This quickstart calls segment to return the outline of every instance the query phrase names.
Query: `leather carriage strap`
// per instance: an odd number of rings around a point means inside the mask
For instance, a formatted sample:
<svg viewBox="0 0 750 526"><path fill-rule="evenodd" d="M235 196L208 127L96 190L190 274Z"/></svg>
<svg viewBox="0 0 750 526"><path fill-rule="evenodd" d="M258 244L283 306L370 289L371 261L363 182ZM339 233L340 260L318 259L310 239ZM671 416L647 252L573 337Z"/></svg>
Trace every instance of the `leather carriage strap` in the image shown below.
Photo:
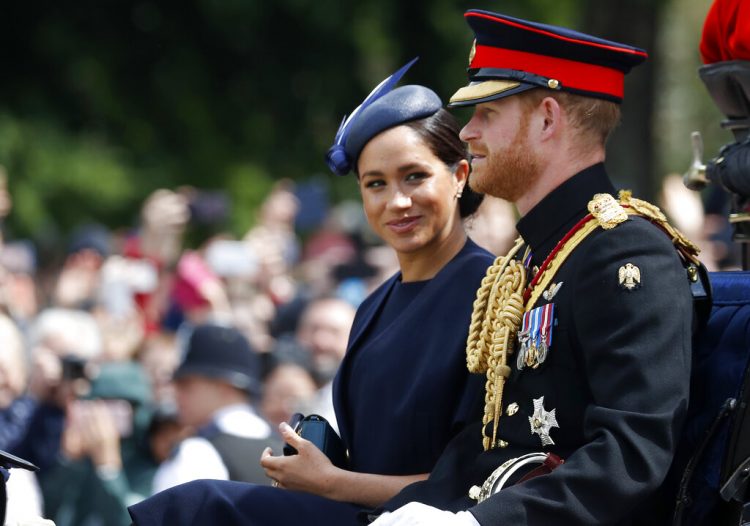
<svg viewBox="0 0 750 526"><path fill-rule="evenodd" d="M516 484L519 484L537 476L551 473L557 467L564 463L563 459L553 453L548 453L546 458L543 463L530 471L520 478Z"/></svg>

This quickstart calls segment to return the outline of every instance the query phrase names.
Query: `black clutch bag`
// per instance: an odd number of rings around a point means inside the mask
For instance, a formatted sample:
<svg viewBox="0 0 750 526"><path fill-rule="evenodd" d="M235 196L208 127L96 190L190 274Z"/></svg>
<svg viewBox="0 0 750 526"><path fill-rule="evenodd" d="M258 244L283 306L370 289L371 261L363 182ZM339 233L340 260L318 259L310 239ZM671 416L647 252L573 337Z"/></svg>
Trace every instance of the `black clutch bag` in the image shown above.
<svg viewBox="0 0 750 526"><path fill-rule="evenodd" d="M304 416L300 414L296 414L291 419L290 424L296 433L303 438L310 441L328 457L334 465L345 470L348 465L348 460L345 446L342 440L325 418L315 414ZM298 454L297 450L288 444L284 444L283 453L286 456Z"/></svg>

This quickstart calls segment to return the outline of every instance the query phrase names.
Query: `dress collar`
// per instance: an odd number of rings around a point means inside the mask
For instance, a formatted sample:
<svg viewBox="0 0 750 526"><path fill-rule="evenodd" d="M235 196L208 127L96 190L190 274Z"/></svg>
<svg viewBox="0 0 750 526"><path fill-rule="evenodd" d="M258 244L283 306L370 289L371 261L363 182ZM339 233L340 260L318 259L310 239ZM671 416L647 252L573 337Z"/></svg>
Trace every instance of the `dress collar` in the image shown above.
<svg viewBox="0 0 750 526"><path fill-rule="evenodd" d="M603 163L598 163L585 169L568 179L546 196L517 223L516 228L531 249L532 253L532 264L539 265L572 227L588 213L587 204L596 193L615 194L615 189L608 177Z"/></svg>

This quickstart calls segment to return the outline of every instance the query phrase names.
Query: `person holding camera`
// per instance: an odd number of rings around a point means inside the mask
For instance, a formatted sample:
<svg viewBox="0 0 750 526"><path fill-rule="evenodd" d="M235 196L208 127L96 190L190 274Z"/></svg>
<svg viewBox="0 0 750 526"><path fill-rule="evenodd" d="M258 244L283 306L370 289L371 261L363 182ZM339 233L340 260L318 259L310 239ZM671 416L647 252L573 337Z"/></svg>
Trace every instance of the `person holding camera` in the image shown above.
<svg viewBox="0 0 750 526"><path fill-rule="evenodd" d="M127 506L148 496L157 464L149 450L146 435L152 412L150 387L140 365L127 362L105 362L91 368L87 375L91 383L90 390L68 403L59 454L55 463L44 470L40 482L44 496L45 512L59 526L75 526L86 524L129 525Z"/></svg>
<svg viewBox="0 0 750 526"><path fill-rule="evenodd" d="M426 478L448 441L481 413L483 379L466 373L464 351L474 293L493 257L466 236L462 219L474 213L482 198L467 187L469 165L456 120L442 107L442 101L431 89L415 85L393 88L411 63L387 79L345 120L328 155L329 165L339 176L354 172L370 227L396 252L400 268L359 306L350 334L347 351L333 385L334 406L343 443L349 455L345 468L335 466L311 441L297 435L288 424L280 424L281 436L298 454L280 457L267 450L260 461L277 487L271 488L227 482L200 481L167 491L129 509L136 525L177 524L184 522L259 525L303 523L311 525L357 524L360 511L382 504L409 483Z"/></svg>

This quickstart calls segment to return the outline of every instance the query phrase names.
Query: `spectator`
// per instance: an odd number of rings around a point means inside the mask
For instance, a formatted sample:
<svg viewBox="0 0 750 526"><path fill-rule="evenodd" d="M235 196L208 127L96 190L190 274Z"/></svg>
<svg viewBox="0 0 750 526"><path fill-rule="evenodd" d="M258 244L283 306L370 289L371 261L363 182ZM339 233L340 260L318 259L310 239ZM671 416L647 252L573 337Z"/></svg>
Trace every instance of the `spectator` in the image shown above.
<svg viewBox="0 0 750 526"><path fill-rule="evenodd" d="M299 249L294 229L294 219L299 207L298 198L293 194L291 182L285 180L278 183L264 201L261 207L258 224L248 231L244 237L258 258L259 267L257 281L263 292L269 296L276 305L290 301L296 293L296 285L289 273L292 266L297 262Z"/></svg>
<svg viewBox="0 0 750 526"><path fill-rule="evenodd" d="M29 240L7 241L0 251L0 303L7 313L15 320L22 332L27 328L37 314L39 309L38 292L38 284L39 278L36 274L37 257L34 245Z"/></svg>
<svg viewBox="0 0 750 526"><path fill-rule="evenodd" d="M506 200L486 195L477 213L468 220L466 228L472 239L479 245L496 255L505 254L512 246L517 234L515 227L516 214L512 204Z"/></svg>
<svg viewBox="0 0 750 526"><path fill-rule="evenodd" d="M317 387L310 369L306 368L298 362L290 361L281 361L274 366L265 378L261 408L264 416L272 426L276 427L283 422L289 422L293 414L300 412L316 412L310 410L310 406L317 393Z"/></svg>
<svg viewBox="0 0 750 526"><path fill-rule="evenodd" d="M313 369L319 388L314 399L310 399L304 412L318 414L328 419L334 429L338 430L333 404L332 391L333 379L346 353L349 335L356 310L344 300L333 298L323 298L312 301L305 309L296 332L296 340L310 351Z"/></svg>
<svg viewBox="0 0 750 526"><path fill-rule="evenodd" d="M91 310L96 303L101 280L101 270L110 252L109 231L104 227L97 224L79 226L71 236L66 257L53 293L53 301L55 306L65 308L79 308L85 310Z"/></svg>
<svg viewBox="0 0 750 526"><path fill-rule="evenodd" d="M49 308L41 312L30 329L31 358L33 366L30 381L30 392L36 401L30 423L25 436L11 452L28 460L40 467L42 472L56 462L65 423L66 411L70 403L77 398L88 394L90 389L89 374L92 370L92 365L101 357L102 345L101 334L95 320L90 313L78 310L55 308Z"/></svg>
<svg viewBox="0 0 750 526"><path fill-rule="evenodd" d="M114 526L130 524L126 508L148 496L157 465L148 449L146 433L151 416L150 392L146 377L139 365L130 363L107 363L102 365L92 380L90 395L68 403L66 421L62 439L61 454L55 464L42 473L41 480L46 512L58 526L77 526L87 524L104 524Z"/></svg>
<svg viewBox="0 0 750 526"><path fill-rule="evenodd" d="M186 195L166 189L157 189L144 202L140 213L141 219L140 229L134 234L127 237L122 250L122 256L143 269L142 274L156 276L150 287L146 284L135 291L134 300L143 314L144 326L147 333L155 331L163 324L171 306L170 299L173 277L173 268L180 256L184 234L190 215L188 199Z"/></svg>
<svg viewBox="0 0 750 526"><path fill-rule="evenodd" d="M27 431L36 402L28 395L24 396L28 375L24 345L20 332L11 319L4 315L0 315L0 450L8 450L17 445ZM8 502L6 512L6 519L9 523L42 516L43 502L35 473L21 469L13 469L7 483Z"/></svg>
<svg viewBox="0 0 750 526"><path fill-rule="evenodd" d="M174 406L175 401L174 388L172 381L172 376L180 361L180 354L176 334L166 331L162 331L148 336L137 356L138 361L142 366L149 380L151 386L154 402L157 407L165 407Z"/></svg>
<svg viewBox="0 0 750 526"><path fill-rule="evenodd" d="M254 405L259 399L261 387L261 363L260 358L243 335L236 328L207 324L196 326L188 340L185 355L174 374L178 414L181 423L195 427L196 435L181 442L172 457L161 465L154 480L153 491L158 492L181 483L201 478L238 480L267 484L268 480L261 468L250 459L257 459L264 448L277 442L272 439L270 425L255 412Z"/></svg>

